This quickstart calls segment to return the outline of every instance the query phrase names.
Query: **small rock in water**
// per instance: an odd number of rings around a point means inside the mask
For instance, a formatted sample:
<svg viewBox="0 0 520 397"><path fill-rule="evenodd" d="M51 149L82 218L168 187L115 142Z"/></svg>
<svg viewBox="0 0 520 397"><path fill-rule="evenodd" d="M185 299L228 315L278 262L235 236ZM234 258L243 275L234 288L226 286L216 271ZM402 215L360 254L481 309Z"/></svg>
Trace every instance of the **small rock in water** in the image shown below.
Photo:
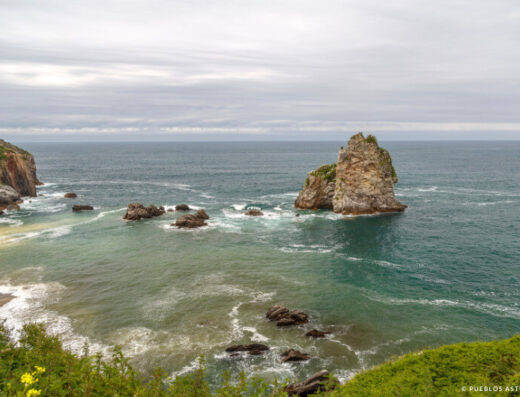
<svg viewBox="0 0 520 397"><path fill-rule="evenodd" d="M204 220L210 219L208 215L203 209L199 209L195 214L190 214L184 215L176 220L175 224L171 224L171 226L175 226L179 228L196 228L208 225Z"/></svg>
<svg viewBox="0 0 520 397"><path fill-rule="evenodd" d="M275 305L270 308L266 314L266 317L271 321L277 321L277 326L283 326L300 325L304 324L308 322L308 315L300 310L296 310L290 311L286 308L279 305Z"/></svg>
<svg viewBox="0 0 520 397"><path fill-rule="evenodd" d="M178 211L189 211L190 209L190 207L186 204L179 204L175 206L175 210Z"/></svg>
<svg viewBox="0 0 520 397"><path fill-rule="evenodd" d="M172 212L175 211L171 208L168 208L167 211L168 212Z"/></svg>
<svg viewBox="0 0 520 397"><path fill-rule="evenodd" d="M294 216L299 217L300 217L300 214L298 213Z"/></svg>
<svg viewBox="0 0 520 397"><path fill-rule="evenodd" d="M314 329L305 334L305 336L310 337L318 338L322 338L329 334L331 334L331 332L323 331L321 331Z"/></svg>
<svg viewBox="0 0 520 397"><path fill-rule="evenodd" d="M310 355L293 349L290 349L281 354L281 356L282 362L293 361L305 361L310 359L311 357Z"/></svg>
<svg viewBox="0 0 520 397"><path fill-rule="evenodd" d="M66 193L64 196L64 198L69 198L74 199L72 198L77 198L77 194L72 192L68 192L70 193Z"/></svg>
<svg viewBox="0 0 520 397"><path fill-rule="evenodd" d="M141 203L132 203L128 205L127 211L123 219L128 220L135 220L146 219L163 215L165 212L164 207L157 208L157 207L153 205L149 205L148 207L144 207Z"/></svg>
<svg viewBox="0 0 520 397"><path fill-rule="evenodd" d="M72 207L72 211L74 212L78 212L86 210L93 210L94 208L92 206L88 205L75 205Z"/></svg>
<svg viewBox="0 0 520 397"><path fill-rule="evenodd" d="M284 391L290 395L306 396L316 394L318 390L322 391L330 391L336 388L339 384L338 378L330 377L328 370L323 370L316 373L302 382L295 384L291 384L285 387Z"/></svg>
<svg viewBox="0 0 520 397"><path fill-rule="evenodd" d="M245 212L245 215L250 216L263 216L264 214L261 210L253 208L249 209Z"/></svg>
<svg viewBox="0 0 520 397"><path fill-rule="evenodd" d="M262 344L258 344L254 343L255 344L243 345L236 345L226 348L226 352L230 353L234 353L230 355L232 356L236 356L238 351L239 352L248 352L249 355L260 355L265 351L269 350L268 346Z"/></svg>

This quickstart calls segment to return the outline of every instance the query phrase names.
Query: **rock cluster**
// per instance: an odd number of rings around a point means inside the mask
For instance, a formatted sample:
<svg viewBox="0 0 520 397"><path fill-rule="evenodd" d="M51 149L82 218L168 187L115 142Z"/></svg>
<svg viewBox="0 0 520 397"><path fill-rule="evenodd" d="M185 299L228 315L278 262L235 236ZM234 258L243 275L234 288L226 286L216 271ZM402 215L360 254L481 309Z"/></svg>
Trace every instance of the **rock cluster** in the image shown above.
<svg viewBox="0 0 520 397"><path fill-rule="evenodd" d="M196 228L208 225L205 220L209 219L209 215L202 209L200 209L194 214L187 214L182 216L178 218L174 224L171 224L171 226L175 226L179 228Z"/></svg>
<svg viewBox="0 0 520 397"><path fill-rule="evenodd" d="M304 185L295 202L295 207L303 209L332 209L337 213L348 215L372 214L383 212L402 212L406 207L395 198L394 185L398 180L389 152L379 146L376 138L370 135L365 138L362 133L352 136L345 150L343 147L339 150L337 163L321 167L310 173Z"/></svg>
<svg viewBox="0 0 520 397"><path fill-rule="evenodd" d="M237 353L240 352L248 352L249 355L259 355L264 353L262 352L268 351L269 347L265 345L253 343L254 344L242 345L236 345L226 348L226 352L231 353L232 353L232 356Z"/></svg>
<svg viewBox="0 0 520 397"><path fill-rule="evenodd" d="M190 207L186 204L179 204L175 206L175 210L178 211L189 211L190 209Z"/></svg>
<svg viewBox="0 0 520 397"><path fill-rule="evenodd" d="M86 211L94 210L94 208L90 205L73 205L72 210L73 212L77 212Z"/></svg>
<svg viewBox="0 0 520 397"><path fill-rule="evenodd" d="M68 198L72 199L77 198L77 194L72 192L68 192L70 193L66 193L64 196L64 198Z"/></svg>
<svg viewBox="0 0 520 397"><path fill-rule="evenodd" d="M284 391L290 395L307 396L315 394L319 391L330 391L334 389L339 385L339 381L335 378L330 376L329 372L327 370L323 370L316 373L302 382L301 383L291 384L285 387Z"/></svg>
<svg viewBox="0 0 520 397"><path fill-rule="evenodd" d="M308 315L300 310L293 310L291 311L285 307L278 305L274 305L267 311L266 316L270 321L276 321L278 326L283 326L300 325L304 324L308 322Z"/></svg>
<svg viewBox="0 0 520 397"><path fill-rule="evenodd" d="M132 203L128 205L126 213L122 219L129 220L135 220L146 219L163 215L166 212L162 206L158 208L154 205L150 205L146 207L139 203Z"/></svg>
<svg viewBox="0 0 520 397"><path fill-rule="evenodd" d="M36 167L34 157L28 152L18 147L0 139L0 185L6 185L11 187L22 196L36 196L36 186L42 184L38 179L36 175Z"/></svg>

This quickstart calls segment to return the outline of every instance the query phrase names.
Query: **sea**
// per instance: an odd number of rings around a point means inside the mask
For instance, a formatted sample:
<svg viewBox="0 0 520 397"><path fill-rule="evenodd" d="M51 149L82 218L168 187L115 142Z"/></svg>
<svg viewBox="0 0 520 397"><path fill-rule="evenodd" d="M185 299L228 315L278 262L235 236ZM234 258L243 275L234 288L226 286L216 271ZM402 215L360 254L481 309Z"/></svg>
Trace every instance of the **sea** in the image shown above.
<svg viewBox="0 0 520 397"><path fill-rule="evenodd" d="M358 372L407 353L456 342L508 338L520 331L520 142L382 142L391 154L400 181L395 187L396 197L409 207L404 213L353 217L345 217L326 210L312 211L295 210L294 201L309 172L322 164L335 163L340 142L158 142L154 143L25 143L20 145L34 154L40 179L46 184L38 188L38 197L26 198L21 210L0 217L0 294L11 294L15 298L0 308L0 318L16 340L24 323L44 323L51 333L60 335L65 346L80 354L85 347L109 357L114 346L120 345L134 367L148 374L158 366L172 377L195 371L202 357L211 384L217 384L224 370L236 378L241 371L270 380L301 380L320 369L328 369L344 382ZM180 212L169 212L158 218L131 222L122 220L127 204L137 202L171 208L181 203L206 210L210 217L207 227L183 231L171 226ZM265 318L266 311L275 303L308 313L311 322L303 326L280 328ZM234 344L264 343L271 348L266 354L231 356L224 349ZM312 355L309 361L281 363L280 354L290 348ZM315 339L304 336L311 328L331 332L325 338ZM94 205L94 211L72 213L72 204ZM260 208L265 216L245 217L246 208ZM78 193L77 199L64 199L66 192Z"/></svg>

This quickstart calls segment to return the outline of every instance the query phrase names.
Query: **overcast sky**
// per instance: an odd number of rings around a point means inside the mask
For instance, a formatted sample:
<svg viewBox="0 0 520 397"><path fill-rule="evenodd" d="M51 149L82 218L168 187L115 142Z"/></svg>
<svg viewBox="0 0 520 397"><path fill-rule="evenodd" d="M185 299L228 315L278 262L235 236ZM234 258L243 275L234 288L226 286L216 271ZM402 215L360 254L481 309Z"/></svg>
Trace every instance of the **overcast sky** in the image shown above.
<svg viewBox="0 0 520 397"><path fill-rule="evenodd" d="M382 0L164 1L159 0L47 1L0 0L0 136L14 141L91 139L131 140L140 139L206 140L279 139L343 140L359 130L375 134L381 139L520 139L520 0Z"/></svg>

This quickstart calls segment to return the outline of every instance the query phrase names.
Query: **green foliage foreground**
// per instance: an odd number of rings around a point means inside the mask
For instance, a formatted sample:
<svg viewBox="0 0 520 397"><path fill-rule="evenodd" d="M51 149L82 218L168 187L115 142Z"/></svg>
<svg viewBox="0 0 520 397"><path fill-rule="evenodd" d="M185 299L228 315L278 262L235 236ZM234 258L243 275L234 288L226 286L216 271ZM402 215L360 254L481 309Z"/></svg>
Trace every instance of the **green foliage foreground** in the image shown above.
<svg viewBox="0 0 520 397"><path fill-rule="evenodd" d="M111 360L105 361L98 355L75 355L65 350L57 337L47 335L43 326L31 324L24 327L23 335L18 345L13 344L4 328L0 326L0 396L202 396L284 396L283 385L270 385L259 379L248 379L242 374L238 382L231 383L227 374L223 374L221 387L210 389L202 368L187 376L170 380L158 369L154 375L146 379L131 367L119 348L115 349ZM462 343L406 355L398 359L357 375L352 380L328 395L333 396L430 396L491 395L515 396L520 395L520 335L510 339L492 342ZM480 387L497 388L498 392L473 392L470 388Z"/></svg>

